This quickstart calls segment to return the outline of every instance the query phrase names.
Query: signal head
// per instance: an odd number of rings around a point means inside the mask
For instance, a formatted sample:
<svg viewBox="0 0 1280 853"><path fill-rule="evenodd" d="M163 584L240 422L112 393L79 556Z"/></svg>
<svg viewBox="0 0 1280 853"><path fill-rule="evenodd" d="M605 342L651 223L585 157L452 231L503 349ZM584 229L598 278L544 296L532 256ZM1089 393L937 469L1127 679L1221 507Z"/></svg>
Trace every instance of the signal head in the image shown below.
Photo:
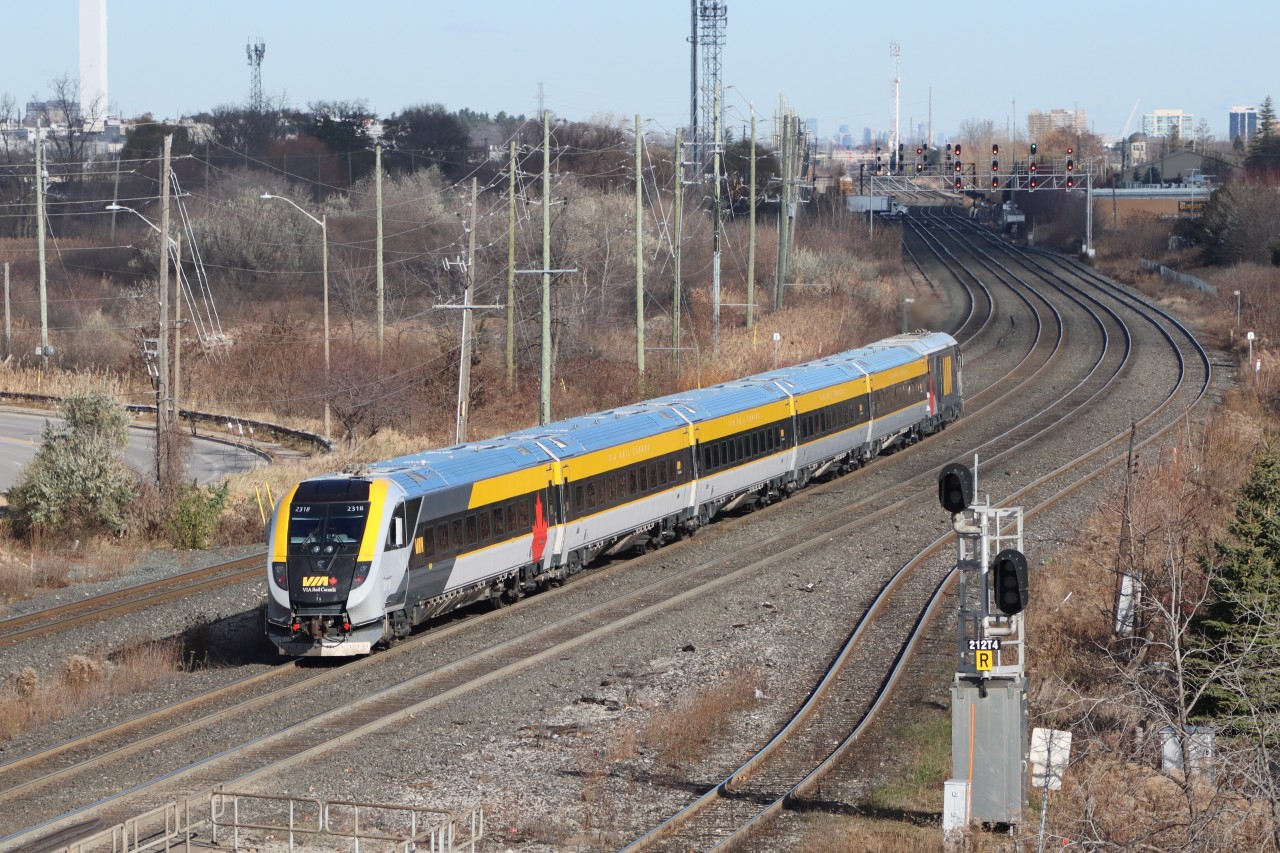
<svg viewBox="0 0 1280 853"><path fill-rule="evenodd" d="M1034 142L1030 142L1030 151L1032 157L1036 156L1038 145Z"/></svg>
<svg viewBox="0 0 1280 853"><path fill-rule="evenodd" d="M917 173L923 172L922 171L924 166L920 163L916 163L915 169Z"/></svg>
<svg viewBox="0 0 1280 853"><path fill-rule="evenodd" d="M1066 151L1067 155L1070 156L1073 154L1073 147L1069 146L1068 147Z"/></svg>
<svg viewBox="0 0 1280 853"><path fill-rule="evenodd" d="M1074 177L1069 175L1066 180L1066 185L1068 189L1074 188L1075 184L1075 180Z"/></svg>
<svg viewBox="0 0 1280 853"><path fill-rule="evenodd" d="M962 171L962 166L961 161L957 160L954 165L954 171L958 173Z"/></svg>
<svg viewBox="0 0 1280 853"><path fill-rule="evenodd" d="M999 155L999 148L998 144L993 143L992 148L992 156L995 157Z"/></svg>
<svg viewBox="0 0 1280 853"><path fill-rule="evenodd" d="M999 189L999 179L993 176L992 181L992 189L994 190Z"/></svg>
<svg viewBox="0 0 1280 853"><path fill-rule="evenodd" d="M923 155L924 151L923 147L918 147L916 152L918 157L919 156Z"/></svg>
<svg viewBox="0 0 1280 853"><path fill-rule="evenodd" d="M939 500L944 510L953 514L961 512L972 504L974 488L972 472L962 463L947 463L940 472L938 478Z"/></svg>
<svg viewBox="0 0 1280 853"><path fill-rule="evenodd" d="M1029 185L1030 190L1036 189L1038 185L1037 177L1032 176L1030 180Z"/></svg>
<svg viewBox="0 0 1280 853"><path fill-rule="evenodd" d="M956 178L954 184L955 190L959 192L962 188L962 178Z"/></svg>
<svg viewBox="0 0 1280 853"><path fill-rule="evenodd" d="M1031 172L1033 173L1037 172L1038 168L1037 164L1033 161L1029 166Z"/></svg>
<svg viewBox="0 0 1280 853"><path fill-rule="evenodd" d="M1074 162L1072 159L1068 158L1066 162L1066 168L1068 172L1073 171L1074 169Z"/></svg>
<svg viewBox="0 0 1280 853"><path fill-rule="evenodd" d="M996 555L990 567L993 597L997 608L1000 612L1011 616L1021 612L1028 604L1028 565L1025 555L1016 549L1004 549Z"/></svg>
<svg viewBox="0 0 1280 853"><path fill-rule="evenodd" d="M998 172L999 166L998 161L993 159L991 166L991 172Z"/></svg>
<svg viewBox="0 0 1280 853"><path fill-rule="evenodd" d="M958 158L961 154L961 145L957 143L954 147L954 155Z"/></svg>

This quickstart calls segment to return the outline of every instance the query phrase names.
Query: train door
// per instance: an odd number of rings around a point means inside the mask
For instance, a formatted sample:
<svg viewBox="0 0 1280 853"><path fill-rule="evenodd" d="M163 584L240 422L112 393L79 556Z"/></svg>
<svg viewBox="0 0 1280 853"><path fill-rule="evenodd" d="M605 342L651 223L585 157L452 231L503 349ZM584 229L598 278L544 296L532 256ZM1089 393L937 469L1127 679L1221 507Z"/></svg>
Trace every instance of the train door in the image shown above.
<svg viewBox="0 0 1280 853"><path fill-rule="evenodd" d="M380 580L382 584L387 610L402 607L406 604L409 582L409 563L411 554L422 549L423 543L415 535L422 498L414 498L397 504L392 513L384 546L384 551L380 564Z"/></svg>

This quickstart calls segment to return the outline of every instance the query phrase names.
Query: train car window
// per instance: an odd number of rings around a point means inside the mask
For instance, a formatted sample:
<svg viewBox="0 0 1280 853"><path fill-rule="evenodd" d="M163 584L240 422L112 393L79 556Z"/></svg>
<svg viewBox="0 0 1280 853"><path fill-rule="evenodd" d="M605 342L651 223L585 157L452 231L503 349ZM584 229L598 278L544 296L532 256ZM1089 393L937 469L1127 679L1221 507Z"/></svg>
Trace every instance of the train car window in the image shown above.
<svg viewBox="0 0 1280 853"><path fill-rule="evenodd" d="M488 510L484 510L479 513L478 522L478 532L479 540L483 542L489 541L491 534L490 521L491 517Z"/></svg>
<svg viewBox="0 0 1280 853"><path fill-rule="evenodd" d="M616 502L617 498L617 477L610 475L607 480L607 488L608 500L610 504Z"/></svg>
<svg viewBox="0 0 1280 853"><path fill-rule="evenodd" d="M523 531L531 528L529 498L519 500L518 505L519 529Z"/></svg>
<svg viewBox="0 0 1280 853"><path fill-rule="evenodd" d="M474 545L477 541L477 520L475 514L470 514L465 518L466 528L467 544Z"/></svg>
<svg viewBox="0 0 1280 853"><path fill-rule="evenodd" d="M596 484L593 482L589 482L586 487L586 499L588 508L594 508L596 505Z"/></svg>
<svg viewBox="0 0 1280 853"><path fill-rule="evenodd" d="M450 544L448 534L448 528L447 524L442 523L436 526L436 539L439 550L442 554L448 552Z"/></svg>
<svg viewBox="0 0 1280 853"><path fill-rule="evenodd" d="M421 537L422 545L422 555L429 559L434 556L435 552L434 529L429 525L423 529Z"/></svg>
<svg viewBox="0 0 1280 853"><path fill-rule="evenodd" d="M648 490L648 473L647 466L639 466L638 475L639 492L642 493Z"/></svg>
<svg viewBox="0 0 1280 853"><path fill-rule="evenodd" d="M404 502L396 506L392 516L385 545L386 550L393 550L405 547L407 543L406 521L405 520L406 510Z"/></svg>
<svg viewBox="0 0 1280 853"><path fill-rule="evenodd" d="M463 534L463 521L460 517L451 521L451 530L450 541L454 551L461 551L465 540Z"/></svg>
<svg viewBox="0 0 1280 853"><path fill-rule="evenodd" d="M666 485L668 482L668 469L667 462L663 461L656 462L655 468L660 485Z"/></svg>
<svg viewBox="0 0 1280 853"><path fill-rule="evenodd" d="M636 471L632 468L628 473L628 488L627 492L628 496L636 494L637 480Z"/></svg>
<svg viewBox="0 0 1280 853"><path fill-rule="evenodd" d="M576 512L581 512L585 506L584 501L584 493L582 484L579 484L574 487L574 508Z"/></svg>
<svg viewBox="0 0 1280 853"><path fill-rule="evenodd" d="M498 507L493 510L493 528L496 539L502 537L506 531L504 523L504 512L502 507Z"/></svg>

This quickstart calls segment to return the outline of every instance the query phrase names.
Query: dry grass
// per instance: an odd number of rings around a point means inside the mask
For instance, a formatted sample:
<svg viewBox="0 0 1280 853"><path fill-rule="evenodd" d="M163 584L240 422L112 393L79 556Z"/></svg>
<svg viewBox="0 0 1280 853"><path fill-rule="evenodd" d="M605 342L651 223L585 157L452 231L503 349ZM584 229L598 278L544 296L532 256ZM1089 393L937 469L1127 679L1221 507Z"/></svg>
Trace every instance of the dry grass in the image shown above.
<svg viewBox="0 0 1280 853"><path fill-rule="evenodd" d="M88 707L109 702L150 688L179 672L182 664L181 644L175 640L142 644L128 648L111 657L76 655L66 659L48 681L43 681L37 671L28 667L12 675L0 694L0 740L9 740L21 733L78 714Z"/></svg>
<svg viewBox="0 0 1280 853"><path fill-rule="evenodd" d="M757 702L755 690L765 688L763 677L756 668L748 665L723 672L719 680L696 692L682 696L670 707L652 712L640 731L639 736L646 749L654 752L657 761L666 767L683 769L707 756L718 746L730 728L734 715L753 707Z"/></svg>

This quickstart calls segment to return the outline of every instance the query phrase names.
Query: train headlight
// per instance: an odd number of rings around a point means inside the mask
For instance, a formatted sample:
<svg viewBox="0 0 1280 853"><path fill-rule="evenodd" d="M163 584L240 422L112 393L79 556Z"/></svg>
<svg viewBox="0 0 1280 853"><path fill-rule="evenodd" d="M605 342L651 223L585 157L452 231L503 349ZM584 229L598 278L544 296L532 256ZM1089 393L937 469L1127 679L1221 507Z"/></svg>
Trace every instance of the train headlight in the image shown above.
<svg viewBox="0 0 1280 853"><path fill-rule="evenodd" d="M352 588L358 587L366 581L370 574L372 569L372 561L358 561L355 565L355 569L352 578Z"/></svg>
<svg viewBox="0 0 1280 853"><path fill-rule="evenodd" d="M271 567L273 580L276 586L282 589L287 589L287 562L272 562Z"/></svg>

